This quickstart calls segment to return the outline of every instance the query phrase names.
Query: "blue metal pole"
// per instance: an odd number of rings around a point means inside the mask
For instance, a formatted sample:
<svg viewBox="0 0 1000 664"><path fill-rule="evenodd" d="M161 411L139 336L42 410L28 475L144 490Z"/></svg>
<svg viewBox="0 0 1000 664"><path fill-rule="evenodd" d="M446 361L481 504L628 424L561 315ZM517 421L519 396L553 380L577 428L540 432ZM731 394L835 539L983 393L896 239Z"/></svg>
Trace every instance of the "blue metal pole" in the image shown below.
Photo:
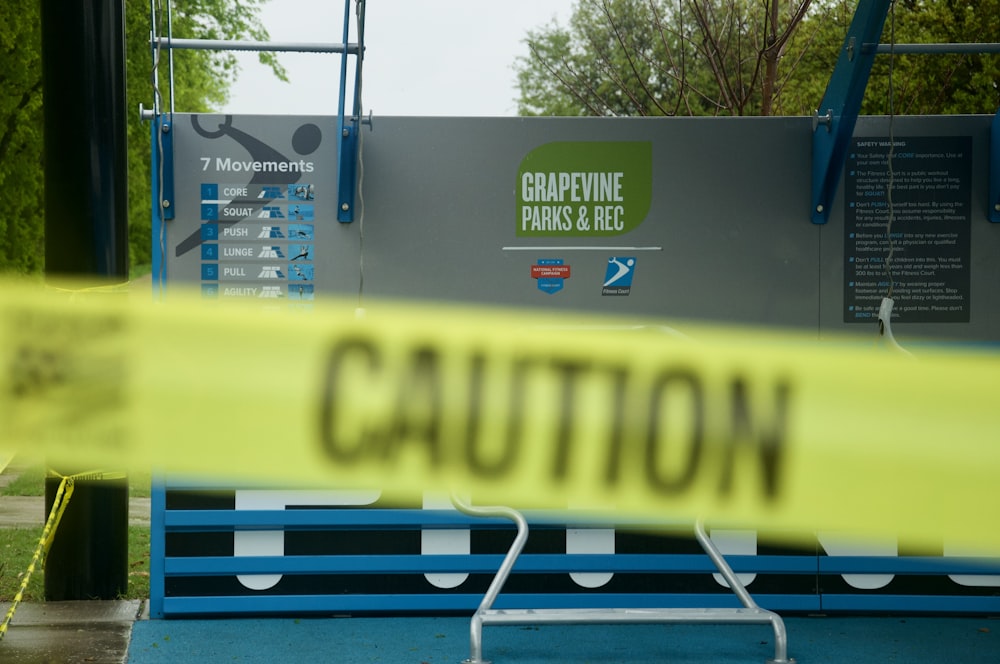
<svg viewBox="0 0 1000 664"><path fill-rule="evenodd" d="M346 117L347 75L347 59L350 51L346 48L341 54L341 63L338 114L338 204L337 217L339 222L349 223L354 221L354 203L357 184L357 167L358 133L360 129L360 118L353 118L349 124ZM350 8L351 0L345 0L343 39L346 45L350 35ZM356 54L359 64L362 57L363 45L359 43ZM357 92L357 79L355 83L356 89L354 106L356 109L359 102ZM360 42L362 28L359 22L359 40ZM357 73L360 77L360 65Z"/></svg>
<svg viewBox="0 0 1000 664"><path fill-rule="evenodd" d="M892 0L860 0L832 76L817 112L813 134L811 213L813 224L826 224L846 159L846 152L852 136L876 53L876 48L865 48L865 44L878 44Z"/></svg>
<svg viewBox="0 0 1000 664"><path fill-rule="evenodd" d="M988 214L991 223L1000 223L1000 109L997 110L991 125L989 189Z"/></svg>

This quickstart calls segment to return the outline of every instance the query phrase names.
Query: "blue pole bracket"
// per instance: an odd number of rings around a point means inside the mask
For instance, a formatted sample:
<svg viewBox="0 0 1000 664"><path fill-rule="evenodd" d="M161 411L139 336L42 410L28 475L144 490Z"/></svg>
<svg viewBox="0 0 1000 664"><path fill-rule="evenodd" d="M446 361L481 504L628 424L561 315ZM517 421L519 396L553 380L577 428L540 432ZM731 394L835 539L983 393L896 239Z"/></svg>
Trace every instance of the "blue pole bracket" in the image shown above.
<svg viewBox="0 0 1000 664"><path fill-rule="evenodd" d="M358 135L361 128L353 123L349 125L345 123L340 129L341 135L339 150L338 185L338 201L337 220L342 223L351 223L354 219L355 197L357 182Z"/></svg>
<svg viewBox="0 0 1000 664"><path fill-rule="evenodd" d="M360 97L364 51L364 26L365 0L354 0L357 4L357 48L352 52L345 50L341 54L340 80L337 129L340 136L338 147L338 189L337 220L342 223L350 223L354 221L355 198L358 186L358 166L360 143L359 136L363 122L361 116L361 102ZM349 55L354 55L356 59L353 112L349 117L347 114L347 90L348 72L347 63ZM350 35L350 8L352 0L345 0L343 32L343 40L346 45Z"/></svg>
<svg viewBox="0 0 1000 664"><path fill-rule="evenodd" d="M858 6L823 98L814 118L813 131L811 217L813 224L826 224L830 211L844 166L849 143L852 137L891 0L862 0Z"/></svg>
<svg viewBox="0 0 1000 664"><path fill-rule="evenodd" d="M157 179L157 189L161 215L164 220L171 220L175 218L174 175L173 124L171 120L172 114L166 115L160 114L155 117L155 129L158 135L156 139L156 155L158 159L153 160L155 171L152 176Z"/></svg>
<svg viewBox="0 0 1000 664"><path fill-rule="evenodd" d="M989 221L993 223L1000 223L1000 109L998 109L991 126L990 150L989 193L989 202L988 211Z"/></svg>

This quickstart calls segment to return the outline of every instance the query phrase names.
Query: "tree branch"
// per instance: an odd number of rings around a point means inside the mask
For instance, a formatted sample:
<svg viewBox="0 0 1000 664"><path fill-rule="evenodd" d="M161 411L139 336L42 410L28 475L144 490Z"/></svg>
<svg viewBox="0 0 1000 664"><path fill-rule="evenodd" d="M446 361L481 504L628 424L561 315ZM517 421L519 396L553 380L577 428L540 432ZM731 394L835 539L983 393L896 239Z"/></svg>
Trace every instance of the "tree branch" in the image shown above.
<svg viewBox="0 0 1000 664"><path fill-rule="evenodd" d="M529 41L528 46L532 53L549 73L555 77L566 90L590 111L593 115L598 116L606 115L605 113L594 107L588 100L578 93L576 87L567 82L560 72L547 61L538 51L534 43ZM568 64L563 60L562 64L568 68ZM569 72L573 73L571 67ZM598 95L594 96L599 99Z"/></svg>
<svg viewBox="0 0 1000 664"><path fill-rule="evenodd" d="M731 110L735 107L735 98L727 75L720 57L722 50L718 41L715 37L708 16L703 12L704 8L696 1L688 2L693 10L693 14L702 39L701 49L705 55L711 71L727 108Z"/></svg>
<svg viewBox="0 0 1000 664"><path fill-rule="evenodd" d="M619 75L602 46L594 36L592 32L583 27L583 32L590 43L593 53L599 57L599 61L608 76L629 99L637 110L642 115L646 115L644 107L640 101L625 82Z"/></svg>
<svg viewBox="0 0 1000 664"><path fill-rule="evenodd" d="M667 115L667 111L661 106L659 102L647 86L636 66L630 49L625 43L618 25L612 16L606 0L602 0L602 5L604 13L620 46L624 52L630 68L638 83L647 97L656 107L662 114Z"/></svg>

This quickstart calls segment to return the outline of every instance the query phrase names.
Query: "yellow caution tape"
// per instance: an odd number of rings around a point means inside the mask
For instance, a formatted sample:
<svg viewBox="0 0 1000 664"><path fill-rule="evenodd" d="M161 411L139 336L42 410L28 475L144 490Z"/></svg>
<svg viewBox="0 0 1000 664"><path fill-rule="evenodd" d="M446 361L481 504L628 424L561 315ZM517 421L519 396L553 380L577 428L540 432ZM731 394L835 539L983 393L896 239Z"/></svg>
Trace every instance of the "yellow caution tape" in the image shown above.
<svg viewBox="0 0 1000 664"><path fill-rule="evenodd" d="M47 475L60 478L60 482L53 499L49 514L43 527L40 538L28 567L22 577L21 583L4 618L0 623L0 641L4 638L11 622L30 582L31 578L40 562L44 564L55 537L60 522L74 492L76 480L98 480L121 479L126 476L122 473L111 473L103 471L92 471L69 475L64 475L50 470Z"/></svg>
<svg viewBox="0 0 1000 664"><path fill-rule="evenodd" d="M120 471L110 471L94 470L71 474L72 475L64 475L52 469L48 469L46 475L48 478L70 479L77 481L95 482L100 481L119 481L127 479L127 473Z"/></svg>
<svg viewBox="0 0 1000 664"><path fill-rule="evenodd" d="M701 517L738 526L806 532L817 529L896 534L910 542L939 546L941 539L1000 553L1000 494L995 487L1000 471L1000 410L995 403L1000 385L1000 355L923 350L917 360L847 340L817 342L806 337L730 328L684 327L685 337L654 328L618 329L605 318L490 309L378 303L361 318L347 302L317 302L312 312L270 311L202 302L173 292L165 304L113 298L77 298L7 286L0 294L0 446L39 452L52 463L166 470L223 478L253 478L273 483L471 491L477 502L513 503L516 507L553 508L582 504L668 519Z"/></svg>

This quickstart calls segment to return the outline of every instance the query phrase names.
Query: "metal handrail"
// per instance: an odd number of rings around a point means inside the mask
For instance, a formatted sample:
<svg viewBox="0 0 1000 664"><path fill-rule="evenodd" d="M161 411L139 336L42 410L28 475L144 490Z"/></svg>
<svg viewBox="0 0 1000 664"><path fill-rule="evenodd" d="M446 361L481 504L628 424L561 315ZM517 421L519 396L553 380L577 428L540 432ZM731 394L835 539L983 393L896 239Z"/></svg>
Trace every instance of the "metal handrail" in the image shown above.
<svg viewBox="0 0 1000 664"><path fill-rule="evenodd" d="M489 660L483 659L483 624L537 624L668 623L771 624L775 637L775 655L767 664L795 664L787 655L787 631L781 617L773 612L759 607L708 535L701 520L694 524L696 539L741 603L743 608L733 609L578 609L494 610L493 606L526 544L529 532L529 526L524 516L517 510L503 506L475 507L453 493L450 500L457 510L469 516L488 517L502 517L513 521L516 526L516 536L470 621L470 655L462 664L490 664Z"/></svg>

